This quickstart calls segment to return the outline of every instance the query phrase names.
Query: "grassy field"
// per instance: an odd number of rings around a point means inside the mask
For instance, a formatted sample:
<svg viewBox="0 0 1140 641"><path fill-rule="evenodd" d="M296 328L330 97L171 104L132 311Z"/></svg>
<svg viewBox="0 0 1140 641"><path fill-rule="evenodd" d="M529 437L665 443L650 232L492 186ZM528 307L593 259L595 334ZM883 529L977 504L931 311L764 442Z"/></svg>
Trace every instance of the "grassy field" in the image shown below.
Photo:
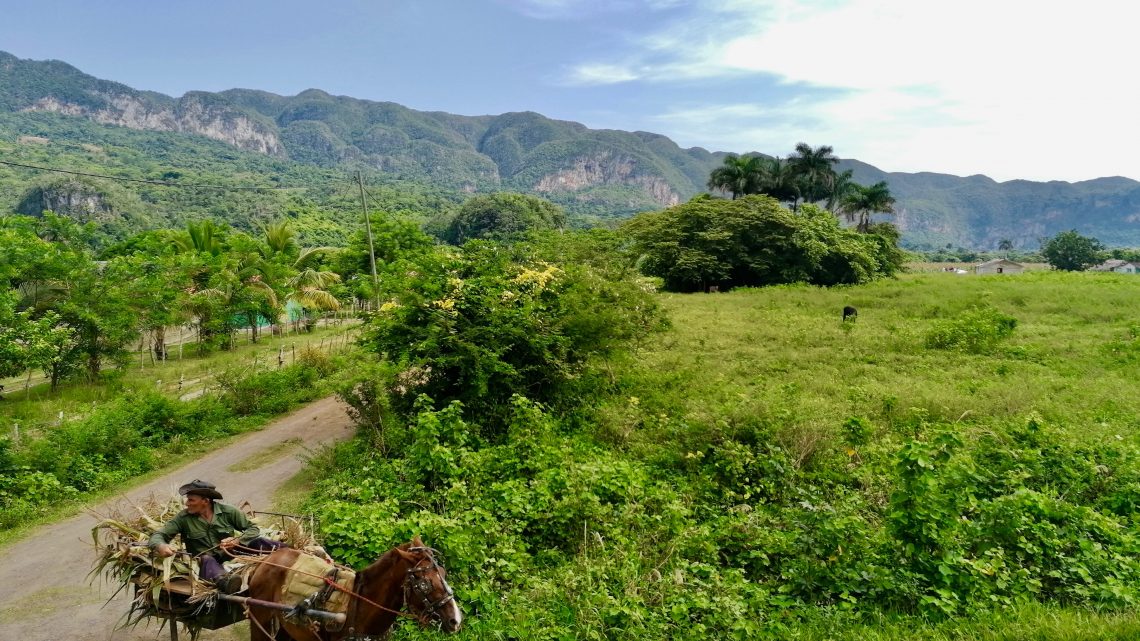
<svg viewBox="0 0 1140 641"><path fill-rule="evenodd" d="M908 274L898 279L849 288L777 287L709 295L662 295L674 328L641 354L636 376L641 379L638 402L706 425L737 416L767 416L781 424L788 444L805 458L851 416L871 417L880 430L887 430L898 414L921 412L936 422L960 422L980 429L1037 414L1048 421L1068 426L1083 438L1140 438L1140 402L1136 334L1140 325L1140 279L1124 275L1041 273L1006 276L962 276L948 273ZM1018 320L1011 338L988 354L977 354L925 348L925 336L936 324L978 306L991 306ZM840 322L844 305L854 305L860 313L855 323ZM621 433L620 419L610 424Z"/></svg>
<svg viewBox="0 0 1140 641"><path fill-rule="evenodd" d="M876 470L888 469L904 441L927 438L907 431L919 424L952 425L962 436L968 453L977 441L1037 420L1077 450L1100 443L1140 444L1140 278L1123 275L1039 272L1010 276L967 276L938 272L906 274L897 279L849 288L775 287L719 294L661 295L674 326L615 372L626 396L599 408L598 437L642 460L677 469L679 457L700 455L709 441L735 434L741 424L766 424L797 467L800 479L852 475L863 478L864 517L874 522L886 514L890 487L861 468L877 457ZM791 627L789 639L1140 639L1140 621L1133 610L1102 611L1078 606L1023 603L935 622L920 617L886 614L871 620L826 612ZM927 347L928 335L979 306L995 309L1017 320L1012 336L976 353ZM853 447L843 430L853 417L872 427L868 444ZM857 322L842 323L840 312L846 304L859 308Z"/></svg>

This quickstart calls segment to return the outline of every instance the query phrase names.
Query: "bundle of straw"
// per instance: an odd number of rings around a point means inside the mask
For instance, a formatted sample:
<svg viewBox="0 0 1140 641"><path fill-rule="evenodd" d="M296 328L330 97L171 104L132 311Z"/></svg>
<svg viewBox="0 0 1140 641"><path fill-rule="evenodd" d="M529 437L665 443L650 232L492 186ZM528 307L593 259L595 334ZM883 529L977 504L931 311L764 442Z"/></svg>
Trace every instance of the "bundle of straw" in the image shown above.
<svg viewBox="0 0 1140 641"><path fill-rule="evenodd" d="M98 521L92 529L92 538L97 556L90 577L103 576L119 586L115 594L131 585L135 586L135 593L125 625L134 625L147 616L156 615L161 609L159 599L162 588L174 578L190 586L191 594L185 601L195 607L187 614L191 616L212 608L216 602L217 589L213 583L199 578L198 562L186 552L182 542L176 539L172 544L176 551L174 557L154 558L148 546L150 536L183 509L179 496L159 497L152 495L141 503L135 504L125 499L105 514L90 512ZM247 503L242 506L253 522L261 527L263 536L288 543L295 548L304 549L316 546L312 534L305 529L305 518L278 515L261 523ZM227 570L241 572L243 589L251 571L262 556L238 556L224 564Z"/></svg>

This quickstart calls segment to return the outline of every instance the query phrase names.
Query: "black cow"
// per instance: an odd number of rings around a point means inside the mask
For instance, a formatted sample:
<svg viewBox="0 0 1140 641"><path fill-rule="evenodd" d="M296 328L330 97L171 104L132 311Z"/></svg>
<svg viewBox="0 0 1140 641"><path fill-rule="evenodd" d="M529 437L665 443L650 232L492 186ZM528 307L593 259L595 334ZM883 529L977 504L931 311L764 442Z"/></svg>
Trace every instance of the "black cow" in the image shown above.
<svg viewBox="0 0 1140 641"><path fill-rule="evenodd" d="M850 319L852 323L857 319L858 313L855 307L851 306L844 306L842 314L842 320L845 322Z"/></svg>

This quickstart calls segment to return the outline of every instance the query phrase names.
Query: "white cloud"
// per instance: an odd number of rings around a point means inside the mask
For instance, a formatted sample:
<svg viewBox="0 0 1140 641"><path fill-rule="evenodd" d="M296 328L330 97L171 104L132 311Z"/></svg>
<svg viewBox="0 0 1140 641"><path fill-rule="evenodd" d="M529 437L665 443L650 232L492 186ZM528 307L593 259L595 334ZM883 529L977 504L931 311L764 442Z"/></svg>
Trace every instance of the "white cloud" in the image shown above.
<svg viewBox="0 0 1140 641"><path fill-rule="evenodd" d="M593 64L589 65L580 65L574 68L571 73L565 80L565 84L576 85L601 85L616 84L637 79L639 75L632 69L623 65L609 64Z"/></svg>
<svg viewBox="0 0 1140 641"><path fill-rule="evenodd" d="M644 37L638 49L613 66L626 72L590 75L583 70L607 68L600 62L576 70L579 82L666 81L679 78L712 79L767 74L789 85L843 89L830 98L806 104L768 106L751 115L743 108L710 104L704 113L721 113L720 118L702 118L692 109L662 114L661 123L678 127L672 134L688 143L715 147L723 141L742 152L741 144L774 154L789 150L797 140L833 145L844 157L856 157L892 171L934 170L960 174L985 173L996 178L1079 179L1118 174L1140 178L1140 162L1134 159L1138 139L1134 122L1140 87L1130 76L1139 6L1107 0L1087 0L1081 3L1011 0L957 0L951 3L908 0L843 0L831 2L712 0L700 4L686 22ZM749 125L761 116L765 127Z"/></svg>

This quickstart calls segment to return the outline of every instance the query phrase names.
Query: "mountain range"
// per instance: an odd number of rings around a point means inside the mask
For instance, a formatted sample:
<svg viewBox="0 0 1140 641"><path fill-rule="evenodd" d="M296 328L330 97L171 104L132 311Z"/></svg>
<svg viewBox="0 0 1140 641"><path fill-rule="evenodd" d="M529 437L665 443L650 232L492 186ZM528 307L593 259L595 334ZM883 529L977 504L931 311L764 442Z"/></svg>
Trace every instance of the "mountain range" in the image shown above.
<svg viewBox="0 0 1140 641"><path fill-rule="evenodd" d="M289 97L251 89L233 89L216 93L195 91L176 98L89 76L65 62L24 60L0 51L0 114L10 114L4 132L17 142L37 138L37 114L46 112L112 127L203 137L289 165L300 164L326 169L363 167L394 179L461 193L512 190L539 195L561 204L578 220L620 219L637 212L668 207L705 190L708 176L727 154L698 148L683 149L662 134L596 129L527 112L474 116L418 111L397 104L330 95L316 88ZM948 244L991 250L1004 238L1020 248L1036 248L1041 238L1072 228L1112 245L1140 246L1140 183L1118 176L1074 183L1015 181L999 183L983 176L958 177L944 174L886 172L856 160L842 160L838 169L852 169L856 182L867 184L886 179L897 200L895 220L907 245L934 248Z"/></svg>

